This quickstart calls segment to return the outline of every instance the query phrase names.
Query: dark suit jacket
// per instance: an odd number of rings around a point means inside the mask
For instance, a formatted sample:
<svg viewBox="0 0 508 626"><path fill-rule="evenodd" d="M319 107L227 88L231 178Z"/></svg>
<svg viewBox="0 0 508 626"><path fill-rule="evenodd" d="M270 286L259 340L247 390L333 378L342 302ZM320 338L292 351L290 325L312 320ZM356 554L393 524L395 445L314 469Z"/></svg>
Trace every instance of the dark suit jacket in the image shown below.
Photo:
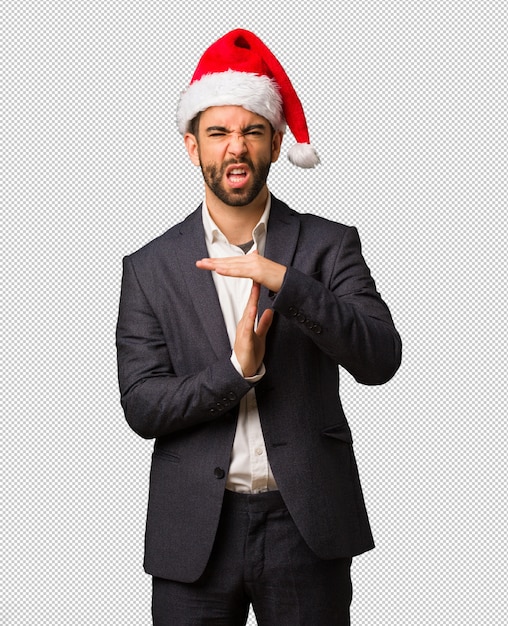
<svg viewBox="0 0 508 626"><path fill-rule="evenodd" d="M363 258L356 230L312 215L299 214L273 197L264 256L289 267L282 287L276 295L262 289L259 312L271 307L276 313L268 336L265 358L266 374L256 386L256 395L268 456L278 487L296 525L311 549L324 559L355 555L374 547L353 453L351 434L340 402L338 364L351 373L358 382L374 386L389 381L400 365L401 343L388 309L380 297ZM195 268L195 260L208 256L199 208L184 221L125 259L117 332L118 359L121 400L128 423L142 437L155 439L151 472L145 548L145 570L152 575L188 582L198 579L207 563L217 529L237 417L238 402L252 386L236 372L230 360L231 349L211 273Z"/></svg>

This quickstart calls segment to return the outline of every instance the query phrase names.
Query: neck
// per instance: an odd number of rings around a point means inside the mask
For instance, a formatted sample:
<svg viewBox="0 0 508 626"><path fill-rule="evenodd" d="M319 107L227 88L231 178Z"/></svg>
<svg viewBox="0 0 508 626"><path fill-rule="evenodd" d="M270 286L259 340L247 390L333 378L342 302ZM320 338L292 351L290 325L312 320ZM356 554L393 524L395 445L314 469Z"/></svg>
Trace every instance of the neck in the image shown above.
<svg viewBox="0 0 508 626"><path fill-rule="evenodd" d="M236 245L242 244L251 240L253 230L259 221L264 211L268 195L268 190L266 186L264 188L252 203L242 206L232 206L224 203L205 186L205 194L207 207L212 219L231 244Z"/></svg>

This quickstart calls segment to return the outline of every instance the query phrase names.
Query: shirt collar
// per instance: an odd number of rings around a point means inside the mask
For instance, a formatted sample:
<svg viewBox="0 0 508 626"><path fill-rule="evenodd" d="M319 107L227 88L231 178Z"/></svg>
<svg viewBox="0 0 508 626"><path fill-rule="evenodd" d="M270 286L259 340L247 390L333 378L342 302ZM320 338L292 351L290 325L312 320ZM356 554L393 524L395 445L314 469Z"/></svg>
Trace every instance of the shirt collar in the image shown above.
<svg viewBox="0 0 508 626"><path fill-rule="evenodd" d="M271 206L271 195L269 192L263 214L252 232L252 237L255 245L254 247L263 255L268 222ZM203 199L202 206L202 219L207 243L212 244L218 240L229 243L227 239L213 220L206 204L206 199Z"/></svg>

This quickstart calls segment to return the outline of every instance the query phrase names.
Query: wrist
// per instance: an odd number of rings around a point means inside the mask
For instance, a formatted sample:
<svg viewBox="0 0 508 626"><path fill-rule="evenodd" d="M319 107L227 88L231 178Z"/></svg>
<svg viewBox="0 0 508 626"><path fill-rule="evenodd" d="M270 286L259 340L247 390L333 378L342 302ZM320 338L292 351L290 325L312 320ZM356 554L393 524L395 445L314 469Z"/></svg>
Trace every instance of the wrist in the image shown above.
<svg viewBox="0 0 508 626"><path fill-rule="evenodd" d="M241 365L234 350L231 355L231 360L232 364L238 373L244 378L250 382L256 382L262 378L266 371L263 362L252 375L249 370L245 372Z"/></svg>

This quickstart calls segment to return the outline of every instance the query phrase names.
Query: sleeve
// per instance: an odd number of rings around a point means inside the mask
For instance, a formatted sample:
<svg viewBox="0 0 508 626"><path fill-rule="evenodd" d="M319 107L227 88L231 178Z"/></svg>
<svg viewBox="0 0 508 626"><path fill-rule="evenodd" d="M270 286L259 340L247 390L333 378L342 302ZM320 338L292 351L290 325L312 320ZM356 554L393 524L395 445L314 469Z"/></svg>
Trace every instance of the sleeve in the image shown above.
<svg viewBox="0 0 508 626"><path fill-rule="evenodd" d="M145 438L161 437L185 428L189 428L219 418L234 409L241 399L252 387L252 382L245 379L237 372L228 355L222 360L212 361L205 369L185 375L176 375L171 360L171 346L167 344L161 323L152 308L138 280L130 256L124 259L122 283L116 334L118 373L122 407L127 421L133 430Z"/></svg>
<svg viewBox="0 0 508 626"><path fill-rule="evenodd" d="M339 365L343 366L358 382L369 385L383 384L391 378L400 366L402 345L400 337L395 328L388 308L377 292L374 281L362 255L360 241L356 228L348 227L338 249L327 285L289 266L282 287L273 300L273 308L313 340L316 345Z"/></svg>

